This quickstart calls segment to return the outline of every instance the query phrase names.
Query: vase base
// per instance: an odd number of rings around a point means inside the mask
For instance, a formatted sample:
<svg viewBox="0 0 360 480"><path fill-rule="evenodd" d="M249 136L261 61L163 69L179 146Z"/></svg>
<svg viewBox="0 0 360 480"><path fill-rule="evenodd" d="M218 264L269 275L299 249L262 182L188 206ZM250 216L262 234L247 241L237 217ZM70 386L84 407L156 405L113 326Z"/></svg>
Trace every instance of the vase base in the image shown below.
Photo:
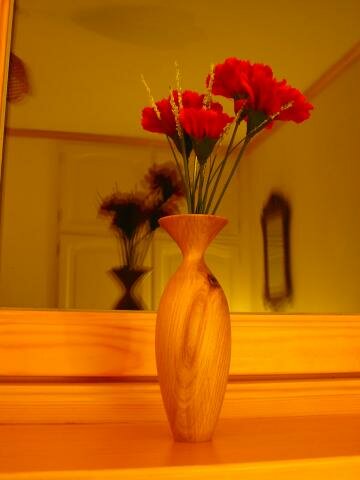
<svg viewBox="0 0 360 480"><path fill-rule="evenodd" d="M173 434L173 438L176 443L207 443L212 441L213 439L213 435L199 438L194 438L190 437L190 438L182 436L174 435Z"/></svg>
<svg viewBox="0 0 360 480"><path fill-rule="evenodd" d="M192 430L191 428L187 430L172 428L171 429L172 436L175 442L180 443L202 443L211 442L213 439L215 428L203 430L197 426Z"/></svg>

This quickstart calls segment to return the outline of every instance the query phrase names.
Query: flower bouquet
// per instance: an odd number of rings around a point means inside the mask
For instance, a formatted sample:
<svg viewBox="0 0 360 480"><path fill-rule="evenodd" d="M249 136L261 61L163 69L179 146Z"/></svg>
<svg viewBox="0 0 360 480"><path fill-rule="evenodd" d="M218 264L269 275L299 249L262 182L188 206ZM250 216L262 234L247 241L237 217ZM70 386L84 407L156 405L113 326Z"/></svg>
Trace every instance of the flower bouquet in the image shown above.
<svg viewBox="0 0 360 480"><path fill-rule="evenodd" d="M224 62L213 67L206 79L206 93L200 93L188 90L182 91L180 83L180 76L177 71L177 89L171 90L168 97L155 102L149 92L152 106L144 108L142 112L142 127L147 131L160 133L166 136L176 164L182 177L186 194L188 212L201 214L216 213L227 188L236 171L249 143L260 131L271 128L276 121L293 121L299 123L309 118L312 106L300 91L288 85L285 80L277 81L269 66L228 57ZM213 95L219 95L233 100L234 114L231 116L224 112L221 104L213 101ZM245 134L242 138L238 138L241 124L246 124ZM229 140L223 152L219 149L228 134Z"/></svg>
<svg viewBox="0 0 360 480"><path fill-rule="evenodd" d="M111 218L111 227L119 239L120 267L112 269L112 273L118 278L124 287L125 293L116 305L114 309L143 309L144 307L140 298L135 295L135 286L138 281L149 269L144 266L144 261L155 232L159 227L159 221L162 217L179 213L179 202L184 195L182 183L174 166L171 164L151 165L142 182L144 188L135 192L125 193L118 191L103 199L99 210L100 214Z"/></svg>

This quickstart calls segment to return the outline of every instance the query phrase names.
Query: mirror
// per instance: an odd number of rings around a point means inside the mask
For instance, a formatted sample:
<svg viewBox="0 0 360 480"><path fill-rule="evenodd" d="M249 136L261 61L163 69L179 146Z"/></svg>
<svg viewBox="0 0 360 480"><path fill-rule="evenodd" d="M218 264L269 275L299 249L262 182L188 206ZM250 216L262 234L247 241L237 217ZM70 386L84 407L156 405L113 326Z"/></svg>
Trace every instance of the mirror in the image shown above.
<svg viewBox="0 0 360 480"><path fill-rule="evenodd" d="M291 301L278 308L283 312L360 312L360 221L357 214L360 202L357 122L353 113L360 93L354 87L359 75L358 19L360 7L356 0L345 0L342 16L338 16L338 2L332 1L325 12L321 5L312 5L310 10L278 9L264 0L248 6L229 0L209 9L208 2L182 2L176 6L164 0L145 2L117 0L65 0L58 2L18 0L15 8L11 50L19 60L16 86L21 86L19 97L7 104L1 222L0 283L0 305L4 307L92 309L111 309L118 301L122 291L110 271L119 267L119 244L106 219L98 215L100 200L115 191L128 192L142 189L144 175L153 164L159 165L172 161L168 146L161 137L144 132L140 125L140 111L150 103L139 77L144 75L156 99L166 97L170 81L174 82L174 60L179 62L184 88L201 91L210 65L232 55L272 65L276 75L305 92L315 107L312 118L304 124L280 126L264 133L253 145L244 159L218 213L229 218L229 224L207 252L207 262L225 290L232 311L261 312L269 308L263 297L265 282L261 213L271 192L276 190L288 199L292 210L290 257L293 293ZM140 284L140 294L148 309L156 309L164 285L179 263L180 255L176 246L164 232L157 229L143 265L151 270ZM256 21L242 21L240 30L232 20L239 17Z"/></svg>
<svg viewBox="0 0 360 480"><path fill-rule="evenodd" d="M263 210L261 218L261 222L263 234L264 252L264 276L265 280L264 289L264 301L274 310L280 310L285 302L290 301L292 292L291 282L290 259L290 207L285 198L281 195L276 193L272 193Z"/></svg>

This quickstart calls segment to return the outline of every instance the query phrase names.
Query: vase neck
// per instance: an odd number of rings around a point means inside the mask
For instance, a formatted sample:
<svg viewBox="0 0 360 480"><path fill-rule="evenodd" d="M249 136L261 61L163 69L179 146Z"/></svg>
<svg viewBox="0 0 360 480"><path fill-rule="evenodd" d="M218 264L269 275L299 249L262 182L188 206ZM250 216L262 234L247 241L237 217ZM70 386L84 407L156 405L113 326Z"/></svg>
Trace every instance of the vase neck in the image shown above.
<svg viewBox="0 0 360 480"><path fill-rule="evenodd" d="M183 215L174 215L161 218L159 223L175 241L181 250L185 259L190 259L194 260L202 258L207 248L211 242L227 223L227 219L213 215L185 214Z"/></svg>

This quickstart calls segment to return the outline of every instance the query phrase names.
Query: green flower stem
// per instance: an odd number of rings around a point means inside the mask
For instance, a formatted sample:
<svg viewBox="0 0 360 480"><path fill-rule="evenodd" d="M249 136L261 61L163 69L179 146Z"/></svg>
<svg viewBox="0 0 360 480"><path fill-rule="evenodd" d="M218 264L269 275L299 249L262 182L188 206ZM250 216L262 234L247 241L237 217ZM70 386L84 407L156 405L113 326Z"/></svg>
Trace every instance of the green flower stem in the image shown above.
<svg viewBox="0 0 360 480"><path fill-rule="evenodd" d="M215 171L213 176L210 180L210 184L220 166L222 171L225 166L227 159L236 148L243 143L243 145L235 161L232 169L216 204L212 212L214 215L219 205L230 182L238 166L244 152L252 137L253 137L267 125L271 119L268 118L253 129L249 133L233 146L230 143L223 161L219 165ZM217 187L218 183L218 178L213 190L214 194ZM209 210L211 205L209 201L207 208L206 214ZM234 134L232 138L233 141Z"/></svg>
<svg viewBox="0 0 360 480"><path fill-rule="evenodd" d="M224 162L225 164L225 159L221 161L218 165L213 173L211 175L211 171L209 174L209 183L211 184L217 173L221 167Z"/></svg>
<svg viewBox="0 0 360 480"><path fill-rule="evenodd" d="M216 180L211 192L209 200L205 208L204 212L207 213L210 209L211 204L215 195L217 187L225 166L228 157L236 135L240 122L241 121L237 120L228 146L225 154L224 159L219 170Z"/></svg>
<svg viewBox="0 0 360 480"><path fill-rule="evenodd" d="M193 168L192 182L194 195L195 195L196 186L197 182L198 175L197 164L197 160L196 155L194 155Z"/></svg>
<svg viewBox="0 0 360 480"><path fill-rule="evenodd" d="M199 176L200 178L199 183L198 198L196 210L196 213L202 213L202 209L203 203L202 194L204 179L204 164L201 164L199 170L200 174Z"/></svg>
<svg viewBox="0 0 360 480"><path fill-rule="evenodd" d="M253 129L243 138L233 146L229 153L230 155L241 143L245 142L244 141L248 136L251 137L255 136L258 133L263 129L264 129L267 124L273 120L270 118L268 118L262 122L256 127Z"/></svg>
<svg viewBox="0 0 360 480"><path fill-rule="evenodd" d="M195 192L192 193L191 189L191 185L189 172L188 159L186 155L186 150L184 136L182 133L181 140L181 145L183 161L184 166L185 178L185 187L187 200L188 212L190 213L194 213L194 199L193 195Z"/></svg>
<svg viewBox="0 0 360 480"><path fill-rule="evenodd" d="M194 198L195 198L195 194L197 186L198 185L201 171L201 167L199 168L198 168L195 180L193 183ZM197 162L196 155L195 157L195 161Z"/></svg>
<svg viewBox="0 0 360 480"><path fill-rule="evenodd" d="M179 172L182 180L185 186L185 181L183 171L181 167L175 151L173 146L168 136L166 135L167 140L171 150L177 166Z"/></svg>
<svg viewBox="0 0 360 480"><path fill-rule="evenodd" d="M234 174L237 169L241 159L245 151L245 150L251 139L251 136L246 136L245 139L241 149L234 163L230 173L225 183L216 203L214 208L213 209L212 214L215 214L220 203L229 184Z"/></svg>
<svg viewBox="0 0 360 480"><path fill-rule="evenodd" d="M205 186L205 190L203 200L203 204L206 205L206 202L210 185L211 185L213 176L212 175L212 174L215 164L217 156L217 151L212 159L210 159L210 166ZM215 170L214 175L218 171L219 167L219 165Z"/></svg>
<svg viewBox="0 0 360 480"><path fill-rule="evenodd" d="M221 166L225 163L226 159L224 159L219 163L214 172L211 176L209 180L210 185L211 184L216 175L216 174ZM246 137L247 136L245 136L230 150L229 155L240 145L245 141Z"/></svg>

